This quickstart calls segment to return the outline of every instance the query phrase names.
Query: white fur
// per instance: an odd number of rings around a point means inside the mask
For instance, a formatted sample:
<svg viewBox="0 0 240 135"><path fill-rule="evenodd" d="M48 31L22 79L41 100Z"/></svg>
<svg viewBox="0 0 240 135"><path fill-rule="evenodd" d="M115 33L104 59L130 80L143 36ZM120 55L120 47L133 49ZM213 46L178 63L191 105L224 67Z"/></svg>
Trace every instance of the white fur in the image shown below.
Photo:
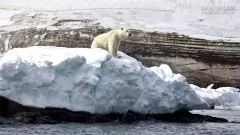
<svg viewBox="0 0 240 135"><path fill-rule="evenodd" d="M106 33L101 34L95 37L92 43L91 48L100 48L105 50L109 52L112 56L116 58L120 58L117 53L121 42L123 40L129 36L131 35L129 30L124 28L120 28L122 29L118 29L112 30Z"/></svg>

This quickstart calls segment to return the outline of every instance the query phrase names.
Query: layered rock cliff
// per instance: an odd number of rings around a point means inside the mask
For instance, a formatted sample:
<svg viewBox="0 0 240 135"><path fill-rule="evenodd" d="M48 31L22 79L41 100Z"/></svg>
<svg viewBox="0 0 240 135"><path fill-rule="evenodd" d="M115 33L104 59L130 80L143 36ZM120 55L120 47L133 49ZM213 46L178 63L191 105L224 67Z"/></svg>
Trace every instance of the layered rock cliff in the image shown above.
<svg viewBox="0 0 240 135"><path fill-rule="evenodd" d="M169 64L175 73L180 73L187 77L188 82L204 87L214 83L215 87L222 86L240 87L240 43L227 42L221 41L212 41L200 39L174 33L147 32L139 30L132 30L132 36L121 43L120 50L141 61L146 66L158 66L163 63ZM81 47L86 48L90 47L93 38L97 35L110 30L111 29L103 27L100 23L91 23L94 21L86 19L80 20L62 19L64 20L59 20L50 26L57 27L65 23L81 23L83 27L79 28L58 29L34 28L27 28L14 31L2 32L0 39L0 44L1 54L4 54L8 50L17 47L26 47L35 45L48 46L46 45L68 47Z"/></svg>

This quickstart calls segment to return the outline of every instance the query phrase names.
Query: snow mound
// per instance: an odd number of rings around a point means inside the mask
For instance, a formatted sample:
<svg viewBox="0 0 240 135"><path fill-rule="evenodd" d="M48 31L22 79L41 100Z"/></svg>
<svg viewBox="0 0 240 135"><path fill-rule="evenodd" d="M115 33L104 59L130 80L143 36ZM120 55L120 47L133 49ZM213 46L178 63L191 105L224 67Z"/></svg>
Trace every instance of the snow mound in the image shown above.
<svg viewBox="0 0 240 135"><path fill-rule="evenodd" d="M179 74L174 74L168 65L163 64L159 67L146 68L137 60L121 52L117 52L123 57L119 59L114 58L106 51L99 49L77 48L70 48L47 46L49 47L34 46L27 48L16 48L8 51L0 61L0 95L8 98L24 105L44 108L45 107L51 107L66 108L75 111L83 111L102 114L113 112L118 112L122 113L131 110L145 114L166 113L170 113L178 110L207 109L210 107L207 102L200 97L190 86L186 81L185 77Z"/></svg>
<svg viewBox="0 0 240 135"><path fill-rule="evenodd" d="M201 88L195 85L191 84L189 85L195 90L198 95L207 101L210 106L215 106L216 109L228 109L239 110L240 108L240 89L231 87L221 87L216 89L212 89L213 84L212 84L206 88Z"/></svg>

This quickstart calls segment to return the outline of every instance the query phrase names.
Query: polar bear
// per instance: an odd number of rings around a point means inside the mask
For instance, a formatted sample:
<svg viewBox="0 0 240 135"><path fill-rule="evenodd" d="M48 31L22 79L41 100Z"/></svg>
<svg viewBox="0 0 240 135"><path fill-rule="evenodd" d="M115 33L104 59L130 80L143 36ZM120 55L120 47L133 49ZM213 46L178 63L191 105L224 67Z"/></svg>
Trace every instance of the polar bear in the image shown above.
<svg viewBox="0 0 240 135"><path fill-rule="evenodd" d="M105 50L109 52L112 56L116 58L120 58L117 53L120 45L121 41L130 36L131 36L130 30L125 28L121 28L119 29L115 29L110 31L106 33L101 34L95 37L92 43L91 48L100 48Z"/></svg>

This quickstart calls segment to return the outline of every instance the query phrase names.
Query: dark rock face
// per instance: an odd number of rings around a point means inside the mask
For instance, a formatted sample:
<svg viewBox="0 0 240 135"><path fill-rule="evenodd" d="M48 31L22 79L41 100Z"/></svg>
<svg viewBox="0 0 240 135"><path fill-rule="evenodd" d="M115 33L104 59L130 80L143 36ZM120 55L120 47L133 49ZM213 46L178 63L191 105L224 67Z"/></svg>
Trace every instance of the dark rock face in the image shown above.
<svg viewBox="0 0 240 135"><path fill-rule="evenodd" d="M129 111L124 114L116 113L104 114L106 115L98 114L93 114L86 112L75 112L64 109L54 108L46 108L44 109L24 106L17 103L9 100L3 97L0 97L0 124L9 124L18 122L22 123L39 124L54 124L66 122L89 123L96 123L113 122L130 123L140 121L152 120L161 121L175 122L184 123L209 122L229 122L225 119L208 116L203 115L193 114L187 111L181 111L170 114L164 114L146 115L140 114L135 112ZM9 119L14 119L11 121L7 120ZM13 105L16 108L12 108Z"/></svg>
<svg viewBox="0 0 240 135"><path fill-rule="evenodd" d="M84 112L73 112L66 110L61 110L54 108L49 109L51 110L45 109L46 110L41 110L41 112L26 112L20 113L14 116L14 119L18 121L19 122L35 124L53 124L65 122L89 123L96 123L113 122L130 123L140 121L152 120L157 121L177 122L180 123L190 123L209 122L227 122L229 121L223 118L219 118L205 115L193 114L187 111L181 111L169 114L144 115L137 113L129 111L127 113L123 114L116 113L112 113L104 115L92 114Z"/></svg>
<svg viewBox="0 0 240 135"><path fill-rule="evenodd" d="M161 120L171 122L177 122L181 121L183 123L187 123L204 122L227 122L229 121L223 118L219 118L206 115L193 114L187 111L179 111L171 114L155 115L151 115L151 117L157 120Z"/></svg>
<svg viewBox="0 0 240 135"><path fill-rule="evenodd" d="M118 122L128 123L145 120L148 120L149 118L143 115L138 114L133 112L127 112L126 114L112 113L106 115L92 114L85 112L74 112L67 110L63 109L51 108L47 108L45 109L41 109L40 108L38 112L24 112L14 115L14 119L18 121L19 122L25 123L40 124L53 124L65 122L69 122L86 123L100 123L117 121Z"/></svg>
<svg viewBox="0 0 240 135"><path fill-rule="evenodd" d="M7 121L6 118L2 117L0 117L0 125L8 123L5 121Z"/></svg>
<svg viewBox="0 0 240 135"><path fill-rule="evenodd" d="M220 41L210 41L202 39L194 38L174 33L168 33L146 32L138 30L132 30L132 36L121 43L120 50L137 59L142 62L146 66L158 66L163 63L170 65L174 72L183 74L187 79L189 83L195 84L201 87L206 87L212 83L215 83L214 87L229 86L240 88L240 76L239 72L240 68L240 43L231 43ZM91 24L91 20L61 20L52 26L60 26L64 23L74 21L79 21L83 24L83 28L76 29L60 30L36 29L27 29L4 33L1 35L0 42L0 51L3 53L12 48L21 47L26 47L36 45L47 46L49 45L63 47L75 47L90 48L93 38L99 34L106 32L110 30L102 27L98 24ZM9 40L8 45L4 44Z"/></svg>

